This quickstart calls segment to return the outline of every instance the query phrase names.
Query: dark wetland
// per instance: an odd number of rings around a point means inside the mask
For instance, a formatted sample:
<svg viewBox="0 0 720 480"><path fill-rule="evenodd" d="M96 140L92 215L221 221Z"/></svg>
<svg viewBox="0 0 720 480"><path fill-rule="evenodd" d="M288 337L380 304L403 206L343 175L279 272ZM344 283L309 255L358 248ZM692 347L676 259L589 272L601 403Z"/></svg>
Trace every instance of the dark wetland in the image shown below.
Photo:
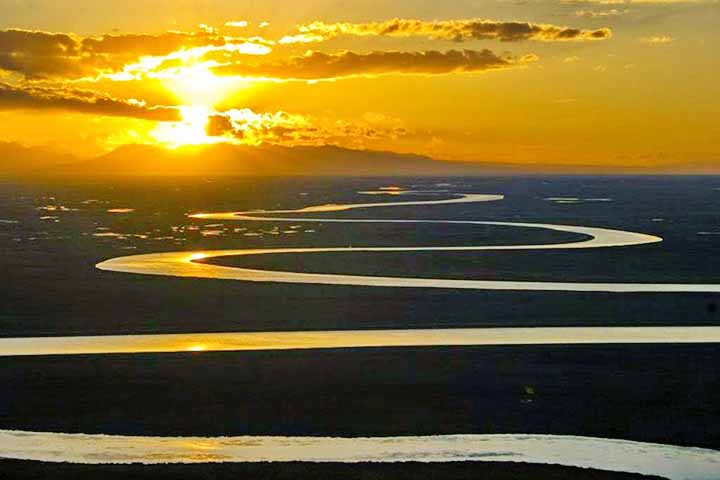
<svg viewBox="0 0 720 480"><path fill-rule="evenodd" d="M514 245L579 241L578 234L495 226L214 221L188 218L191 213L265 209L292 209L329 203L361 203L369 200L356 192L390 186L419 190L504 194L502 202L356 210L323 214L326 218L443 219L549 223L610 228L661 236L664 242L646 245L566 251L408 252L357 252L269 255L212 259L222 265L275 270L346 274L524 281L675 283L720 283L720 269L714 260L720 252L720 178L712 177L553 177L253 179L125 178L0 183L0 337L216 332L542 326L718 326L720 297L712 293L635 293L492 291L278 284L138 275L97 270L94 264L117 256L180 250L337 246ZM0 429L54 432L157 436L399 436L456 434L540 434L585 436L720 449L720 346L711 343L646 345L537 345L244 352L214 352L18 357L0 357ZM83 474L117 478L465 478L618 479L638 476L554 466L489 462L369 465L327 464L235 464L207 466L58 465L6 460L0 463L0 478L83 478Z"/></svg>

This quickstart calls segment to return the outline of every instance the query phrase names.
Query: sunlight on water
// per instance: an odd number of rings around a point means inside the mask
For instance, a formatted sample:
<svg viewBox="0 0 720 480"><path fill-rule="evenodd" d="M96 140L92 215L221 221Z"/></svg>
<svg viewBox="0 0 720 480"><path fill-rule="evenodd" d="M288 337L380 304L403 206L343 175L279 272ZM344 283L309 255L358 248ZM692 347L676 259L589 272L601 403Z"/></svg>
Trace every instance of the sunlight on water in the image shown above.
<svg viewBox="0 0 720 480"><path fill-rule="evenodd" d="M720 343L720 327L538 327L526 328L516 327L512 328L476 328L430 329L315 331L247 332L120 335L53 337L0 338L0 356L49 355L206 351L238 351L384 347L472 346L477 345L627 344L660 343Z"/></svg>
<svg viewBox="0 0 720 480"><path fill-rule="evenodd" d="M0 431L0 457L87 463L140 463L248 461L320 461L361 462L493 460L557 464L659 475L672 479L698 480L712 478L720 468L720 451L594 438L541 435L453 435L418 437L356 438L304 437L136 437L8 431ZM214 250L155 253L114 258L96 265L101 270L157 275L251 281L394 287L625 292L720 292L720 284L600 283L495 281L347 275L256 270L202 263L209 258L236 255L264 255L277 253L463 251L578 249L652 244L663 240L654 235L601 228L534 223L444 220L310 218L300 215L289 219L271 216L284 213L338 212L358 208L459 203L502 200L502 195L462 194L448 200L350 204L325 204L294 210L210 213L189 215L193 219L292 222L285 230L276 226L254 232L217 223L199 226L175 225L172 232L192 231L196 236L219 237L233 232L244 236L293 235L299 232L314 232L303 228L304 222L422 223L509 226L528 229L546 229L578 235L576 241L561 244L440 247L339 247ZM0 356L181 352L202 357L213 351L236 351L356 348L504 345L720 343L720 327L541 327L533 328L483 328L199 333L58 337L0 338ZM114 239L147 238L146 234L119 233L108 227L97 227L88 235L106 243ZM543 200L556 203L612 202L611 198L548 197ZM361 192L370 195L409 195L418 193L393 186ZM73 210L52 204L40 211L61 212ZM105 209L112 214L131 213L132 209ZM171 240L175 237L152 235L151 240ZM710 236L716 232L708 230L697 234Z"/></svg>
<svg viewBox="0 0 720 480"><path fill-rule="evenodd" d="M619 440L586 437L508 434L502 435L455 435L346 438L338 437L284 437L280 436L202 437L149 437L53 433L0 430L0 449L4 457L58 462L91 463L140 463L151 464L164 463L298 461L323 462L391 462L504 461L553 464L662 476L674 480L704 480L715 478L720 468L720 452L712 450Z"/></svg>
<svg viewBox="0 0 720 480"><path fill-rule="evenodd" d="M113 258L95 265L102 270L142 274L246 281L384 287L468 289L484 290L571 291L595 292L720 292L720 284L624 283L619 282L605 283L481 280L461 280L436 278L394 277L272 271L231 267L188 261L188 252L165 252ZM454 199L355 204L329 204L292 210L208 213L193 214L189 217L202 219L287 222L436 224L500 226L530 229L545 229L560 232L577 234L581 239L573 242L552 244L410 247L333 247L218 250L190 253L194 255L201 253L206 257L243 256L288 253L357 252L401 252L446 251L459 252L513 250L562 250L634 246L661 242L662 238L653 235L613 229L579 226L536 223L452 220L358 219L260 216L259 214L326 212L363 208L497 201L503 199L503 195L471 194L457 194ZM260 232L272 235L281 234L278 229ZM418 193L413 191L398 191L399 195ZM283 231L287 235L293 231Z"/></svg>

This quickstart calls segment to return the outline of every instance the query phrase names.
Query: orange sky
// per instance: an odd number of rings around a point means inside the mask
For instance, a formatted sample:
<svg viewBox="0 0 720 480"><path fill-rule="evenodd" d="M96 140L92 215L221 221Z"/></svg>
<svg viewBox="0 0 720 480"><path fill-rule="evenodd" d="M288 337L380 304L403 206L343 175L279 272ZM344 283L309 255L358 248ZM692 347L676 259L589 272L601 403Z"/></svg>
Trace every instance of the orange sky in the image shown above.
<svg viewBox="0 0 720 480"><path fill-rule="evenodd" d="M714 0L541 0L518 3L503 0L432 2L405 0L390 3L273 0L264 2L137 0L87 2L36 0L30 1L0 0L0 140L47 146L81 156L96 155L128 143L158 143L171 148L184 144L219 143L310 145L334 144L354 148L421 153L441 159L533 164L594 165L607 168L720 162L719 40L720 4Z"/></svg>

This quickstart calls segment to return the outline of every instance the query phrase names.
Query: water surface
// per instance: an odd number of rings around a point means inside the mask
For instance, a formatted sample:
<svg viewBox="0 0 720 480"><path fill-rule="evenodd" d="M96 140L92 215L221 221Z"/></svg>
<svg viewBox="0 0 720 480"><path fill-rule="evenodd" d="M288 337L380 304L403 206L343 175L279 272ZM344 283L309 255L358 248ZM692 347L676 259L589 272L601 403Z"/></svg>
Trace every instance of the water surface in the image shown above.
<svg viewBox="0 0 720 480"><path fill-rule="evenodd" d="M5 458L94 464L107 463L135 463L274 462L306 461L311 462L394 462L503 461L552 464L663 476L672 480L709 480L715 478L720 470L720 452L712 450L600 438L546 435L456 435L348 438L336 437L293 437L271 436L215 437L153 437L70 434L0 430L0 450Z"/></svg>

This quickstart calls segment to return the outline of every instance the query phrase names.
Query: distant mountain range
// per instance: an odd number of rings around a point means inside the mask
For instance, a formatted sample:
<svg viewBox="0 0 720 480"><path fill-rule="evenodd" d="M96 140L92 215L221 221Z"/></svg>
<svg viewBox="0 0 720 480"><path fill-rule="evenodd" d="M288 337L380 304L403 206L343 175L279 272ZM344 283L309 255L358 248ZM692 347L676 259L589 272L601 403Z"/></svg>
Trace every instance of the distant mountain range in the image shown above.
<svg viewBox="0 0 720 480"><path fill-rule="evenodd" d="M170 149L159 146L140 144L124 145L104 155L89 159L79 159L69 155L59 155L44 147L24 147L15 143L0 143L0 174L21 175L245 175L275 175L279 176L298 175L354 176L393 175L458 175L488 172L487 165L478 163L441 161L418 155L349 149L333 146L316 146L288 147L271 145L251 146L224 144L193 146Z"/></svg>
<svg viewBox="0 0 720 480"><path fill-rule="evenodd" d="M304 147L287 147L270 145L254 146L217 144L202 146L194 146L172 149L149 145L125 145L103 156L76 165L76 172L87 171L99 174L129 174L152 175L163 174L186 175L323 175L346 176L399 175L446 175L450 173L464 174L481 171L481 165L439 161L423 156L387 152L354 150L332 146Z"/></svg>
<svg viewBox="0 0 720 480"><path fill-rule="evenodd" d="M0 142L0 175L5 174L14 174L18 175L52 173L58 169L78 162L78 159L72 155L61 153L49 147L27 147L17 143L11 142Z"/></svg>
<svg viewBox="0 0 720 480"><path fill-rule="evenodd" d="M109 153L90 159L82 159L44 147L27 147L11 142L0 142L0 175L25 176L98 175L182 175L295 176L299 175L318 176L351 176L472 175L502 173L596 173L610 170L591 167L540 164L532 165L474 162L442 161L419 155L366 150L356 150L333 146L308 146L288 147L272 145L251 146L224 144L193 146L170 149L155 145L137 144L124 145ZM720 172L717 165L710 163L700 163L679 168L667 167L653 169L628 169L618 173Z"/></svg>

